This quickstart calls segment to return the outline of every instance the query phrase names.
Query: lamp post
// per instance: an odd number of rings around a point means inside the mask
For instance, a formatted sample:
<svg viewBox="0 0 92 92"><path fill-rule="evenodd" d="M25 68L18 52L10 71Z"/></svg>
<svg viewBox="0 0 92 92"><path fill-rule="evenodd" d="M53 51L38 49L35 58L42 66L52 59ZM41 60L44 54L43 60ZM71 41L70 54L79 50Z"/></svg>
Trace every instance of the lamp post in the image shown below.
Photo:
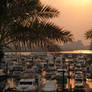
<svg viewBox="0 0 92 92"><path fill-rule="evenodd" d="M65 75L64 77L65 73L65 70L63 69L62 73L63 71L63 77L62 81L63 79L62 83L63 81L62 89L64 92L65 88Z"/></svg>
<svg viewBox="0 0 92 92"><path fill-rule="evenodd" d="M70 91L71 86L70 88L70 63L68 61L68 88Z"/></svg>

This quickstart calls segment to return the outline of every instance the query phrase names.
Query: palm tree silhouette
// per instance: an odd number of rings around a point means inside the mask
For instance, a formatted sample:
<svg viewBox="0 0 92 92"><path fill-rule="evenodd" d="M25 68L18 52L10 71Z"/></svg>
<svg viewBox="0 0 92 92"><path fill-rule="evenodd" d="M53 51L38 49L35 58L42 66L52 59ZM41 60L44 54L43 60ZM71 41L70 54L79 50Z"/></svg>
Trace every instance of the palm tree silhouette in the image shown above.
<svg viewBox="0 0 92 92"><path fill-rule="evenodd" d="M58 10L46 5L40 4L42 3L38 0L0 0L0 33L0 50L1 56L0 58L3 57L4 53L4 51L3 53L4 48L8 48L12 49L11 46L15 46L20 47L24 46L30 48L34 45L34 46L36 45L40 46L40 45L44 46L49 43L47 42L50 40L60 41L64 43L70 41L72 41L72 34L68 31L66 31L61 28L60 28L54 24L55 23L50 22L50 19L58 16L59 15L59 11Z"/></svg>
<svg viewBox="0 0 92 92"><path fill-rule="evenodd" d="M90 44L90 48L88 49L92 50L92 29L88 30L85 34L86 39L87 39L91 40ZM92 54L88 55L89 59L90 58L88 62L86 63L91 64L92 64Z"/></svg>
<svg viewBox="0 0 92 92"><path fill-rule="evenodd" d="M86 39L92 39L92 29L88 30L85 34Z"/></svg>

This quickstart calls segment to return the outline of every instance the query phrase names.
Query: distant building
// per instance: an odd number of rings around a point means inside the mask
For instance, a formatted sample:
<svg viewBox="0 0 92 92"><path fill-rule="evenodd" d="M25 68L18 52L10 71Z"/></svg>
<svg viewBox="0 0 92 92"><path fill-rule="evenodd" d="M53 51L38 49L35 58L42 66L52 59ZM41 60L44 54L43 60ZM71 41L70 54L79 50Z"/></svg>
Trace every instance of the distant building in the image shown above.
<svg viewBox="0 0 92 92"><path fill-rule="evenodd" d="M61 47L62 50L88 50L89 48L89 46L84 46L81 40L77 40L79 41L75 41L68 43L66 43L62 46Z"/></svg>

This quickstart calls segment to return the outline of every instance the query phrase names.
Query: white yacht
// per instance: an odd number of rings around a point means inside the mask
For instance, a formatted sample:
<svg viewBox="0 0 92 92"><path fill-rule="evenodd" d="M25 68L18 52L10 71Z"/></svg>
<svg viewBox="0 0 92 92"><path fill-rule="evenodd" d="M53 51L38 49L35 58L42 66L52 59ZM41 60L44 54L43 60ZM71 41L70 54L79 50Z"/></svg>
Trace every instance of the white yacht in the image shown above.
<svg viewBox="0 0 92 92"><path fill-rule="evenodd" d="M63 76L63 72L64 72L64 76L67 77L68 75L68 73L66 69L57 69L57 71L56 75L59 76L57 75Z"/></svg>
<svg viewBox="0 0 92 92"><path fill-rule="evenodd" d="M55 70L56 68L56 66L54 62L53 61L49 61L48 66L48 68L52 69L50 70Z"/></svg>
<svg viewBox="0 0 92 92"><path fill-rule="evenodd" d="M60 58L60 56L55 59L55 64L57 69L61 67L62 67L63 63L62 62L62 55Z"/></svg>
<svg viewBox="0 0 92 92"><path fill-rule="evenodd" d="M46 69L46 73L45 77L50 79L51 78L52 79L56 77L56 73L55 69L53 69L49 67L49 68Z"/></svg>
<svg viewBox="0 0 92 92"><path fill-rule="evenodd" d="M83 81L75 81L75 89L78 88L84 88L84 84Z"/></svg>
<svg viewBox="0 0 92 92"><path fill-rule="evenodd" d="M42 90L42 92L56 92L57 91L57 87L56 82L55 80L48 80Z"/></svg>
<svg viewBox="0 0 92 92"><path fill-rule="evenodd" d="M24 69L22 65L17 65L13 67L13 71L12 76L17 77L22 75L24 71Z"/></svg>
<svg viewBox="0 0 92 92"><path fill-rule="evenodd" d="M6 76L6 74L5 74L3 69L0 69L0 78L2 78Z"/></svg>
<svg viewBox="0 0 92 92"><path fill-rule="evenodd" d="M37 91L37 85L35 83L35 79L28 78L30 79L26 78L28 79L21 79L17 87L16 88L17 91L22 92L26 92L30 91L35 92Z"/></svg>
<svg viewBox="0 0 92 92"><path fill-rule="evenodd" d="M56 67L54 63L55 62L50 61L48 64L48 69L46 69L54 72L56 71Z"/></svg>

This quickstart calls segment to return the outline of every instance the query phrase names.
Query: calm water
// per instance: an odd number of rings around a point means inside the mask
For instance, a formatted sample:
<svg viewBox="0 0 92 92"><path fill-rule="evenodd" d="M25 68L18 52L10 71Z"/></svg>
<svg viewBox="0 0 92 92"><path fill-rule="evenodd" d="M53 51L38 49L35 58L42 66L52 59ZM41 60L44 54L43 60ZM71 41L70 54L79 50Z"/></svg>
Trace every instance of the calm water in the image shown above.
<svg viewBox="0 0 92 92"><path fill-rule="evenodd" d="M27 55L32 54L53 54L57 53L55 54L59 53L64 54L68 53L73 54L92 54L92 50L75 50L73 51L65 51L53 52L6 52L6 54L16 54L14 53L19 54Z"/></svg>

